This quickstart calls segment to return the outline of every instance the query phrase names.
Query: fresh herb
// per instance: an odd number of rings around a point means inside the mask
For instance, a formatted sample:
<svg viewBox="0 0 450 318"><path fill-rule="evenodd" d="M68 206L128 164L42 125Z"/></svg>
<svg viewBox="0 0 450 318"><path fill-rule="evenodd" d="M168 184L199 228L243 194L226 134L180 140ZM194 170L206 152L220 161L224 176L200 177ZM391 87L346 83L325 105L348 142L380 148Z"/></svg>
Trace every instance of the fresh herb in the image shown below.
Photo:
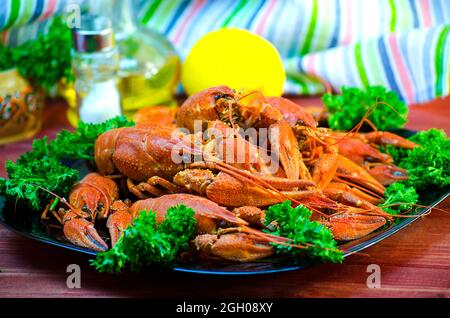
<svg viewBox="0 0 450 318"><path fill-rule="evenodd" d="M399 163L410 154L410 149L400 148L393 145L387 145L381 145L378 147L381 152L386 153L391 155L394 163Z"/></svg>
<svg viewBox="0 0 450 318"><path fill-rule="evenodd" d="M409 139L421 145L411 150L406 158L399 163L400 167L407 169L409 176L407 184L415 187L417 191L428 191L432 188L437 189L444 189L450 187L450 139L448 139L444 131L435 129L429 129L431 130L420 132Z"/></svg>
<svg viewBox="0 0 450 318"><path fill-rule="evenodd" d="M127 120L124 116L117 116L102 123L96 124L91 124L80 122L78 127L74 133L63 129L57 136L55 140L50 143L50 148L53 155L60 159L79 159L94 160L94 146L97 139L100 135L109 130L117 128L134 126L135 123Z"/></svg>
<svg viewBox="0 0 450 318"><path fill-rule="evenodd" d="M408 186L401 182L396 182L387 187L385 191L385 201L379 206L386 212L393 215L397 215L412 210L415 204L417 204L419 196L413 186Z"/></svg>
<svg viewBox="0 0 450 318"><path fill-rule="evenodd" d="M80 121L78 128L73 132L66 130L62 130L53 141L48 141L47 137L33 142L32 151L23 155L21 160L23 159L27 161L34 159L38 159L43 157L48 156L61 160L75 160L79 159L92 160L94 159L94 149L95 143L98 137L105 132L115 128L134 126L134 122L128 120L123 116L117 116L102 123L96 124L90 124Z"/></svg>
<svg viewBox="0 0 450 318"><path fill-rule="evenodd" d="M420 145L412 150L405 150L399 151L392 147L386 147L385 151L393 156L397 165L408 171L409 179L404 182L407 186L415 188L417 192L428 192L432 189L444 189L450 187L450 141L443 130L435 129L429 129L431 130L419 132L408 139Z"/></svg>
<svg viewBox="0 0 450 318"><path fill-rule="evenodd" d="M12 202L20 200L36 211L41 211L45 205L49 202L52 197L48 192L41 190L44 188L54 193L64 196L68 195L73 184L78 181L79 176L77 170L66 167L60 164L60 162L53 158L45 158L28 161L22 160L21 163L14 163L11 161L6 162L6 170L9 179L0 178L0 193L6 196L6 198Z"/></svg>
<svg viewBox="0 0 450 318"><path fill-rule="evenodd" d="M13 61L10 61L11 66L15 66L21 75L29 79L35 85L49 91L59 80L64 79L69 81L73 80L73 76L71 68L71 35L69 29L61 18L54 18L47 33L39 35L36 39L28 41L12 50L13 57Z"/></svg>
<svg viewBox="0 0 450 318"><path fill-rule="evenodd" d="M133 271L138 271L145 266L156 264L163 265L168 265L173 264L180 252L188 248L190 239L194 236L196 222L194 216L195 212L190 208L183 205L179 205L168 209L165 220L159 225L157 224L155 211L142 211L139 217L133 221L133 225L128 227L123 235L112 249L98 254L91 264L100 272L118 273L126 267L128 267Z"/></svg>
<svg viewBox="0 0 450 318"><path fill-rule="evenodd" d="M343 261L343 253L337 247L337 243L334 239L330 230L321 224L310 219L313 212L301 205L292 208L290 200L283 203L271 206L267 210L265 220L267 226L275 221L277 225L276 230L270 233L292 239L292 244L307 246L306 255L325 261L339 263ZM279 253L291 255L300 255L305 253L305 250L279 244L275 246Z"/></svg>
<svg viewBox="0 0 450 318"><path fill-rule="evenodd" d="M34 210L38 211L43 209L46 203L51 199L51 195L42 189L46 189L61 196L66 196L69 192L74 183L78 181L78 170L66 167L61 162L65 160L87 159L89 160L93 159L94 145L96 140L99 135L111 129L121 127L134 125L133 122L127 121L125 117L119 116L100 124L88 124L81 122L75 132L70 132L66 130L61 131L53 141L49 141L47 137L34 141L32 147L32 151L26 153L17 159L16 163L8 161L6 165L6 170L8 175L8 179L0 178L0 194L4 195L10 200L20 200Z"/></svg>
<svg viewBox="0 0 450 318"><path fill-rule="evenodd" d="M13 53L11 48L5 46L1 44L0 45L0 71L4 71L10 69L14 67Z"/></svg>
<svg viewBox="0 0 450 318"><path fill-rule="evenodd" d="M365 90L354 87L342 87L342 94L339 95L325 94L322 99L329 114L328 124L331 129L336 130L350 130L359 124L369 109L374 110L368 118L378 129L384 130L403 127L407 120L408 109L406 105L394 91L388 91L385 87L379 86L370 86Z"/></svg>

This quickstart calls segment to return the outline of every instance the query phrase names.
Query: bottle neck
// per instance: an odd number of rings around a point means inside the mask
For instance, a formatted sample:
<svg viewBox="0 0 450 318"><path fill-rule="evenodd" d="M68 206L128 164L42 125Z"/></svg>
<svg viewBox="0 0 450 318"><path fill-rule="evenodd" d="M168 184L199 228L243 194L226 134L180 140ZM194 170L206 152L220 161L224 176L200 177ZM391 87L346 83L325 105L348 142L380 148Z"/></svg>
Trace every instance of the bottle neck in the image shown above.
<svg viewBox="0 0 450 318"><path fill-rule="evenodd" d="M133 32L138 28L137 22L137 17L134 9L132 0L112 0L113 6L112 16L113 28L116 35L116 38L120 39L126 35Z"/></svg>

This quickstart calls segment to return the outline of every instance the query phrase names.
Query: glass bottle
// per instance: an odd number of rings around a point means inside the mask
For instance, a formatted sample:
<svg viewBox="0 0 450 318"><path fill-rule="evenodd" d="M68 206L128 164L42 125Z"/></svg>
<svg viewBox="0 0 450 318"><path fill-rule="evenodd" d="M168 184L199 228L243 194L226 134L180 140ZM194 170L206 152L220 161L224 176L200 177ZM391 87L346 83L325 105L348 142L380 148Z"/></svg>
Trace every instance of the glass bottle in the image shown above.
<svg viewBox="0 0 450 318"><path fill-rule="evenodd" d="M99 123L111 118L122 114L120 95L118 85L119 54L118 49L115 45L114 36L110 20L104 16L88 15L84 15L81 20L80 28L73 29L73 40L72 61L75 79L75 88L77 99L77 111L79 119L89 123ZM73 118L69 115L72 123L76 125Z"/></svg>
<svg viewBox="0 0 450 318"><path fill-rule="evenodd" d="M20 76L16 68L5 70L0 70L0 145L14 142L33 137L40 129L42 125L42 94L31 86L24 78Z"/></svg>
<svg viewBox="0 0 450 318"><path fill-rule="evenodd" d="M180 62L178 55L170 42L162 34L144 28L137 24L138 19L134 9L132 0L112 0L112 18L115 35L116 43L120 53L119 85L124 113L129 116L142 107L157 105L170 105L175 104L173 93L179 80Z"/></svg>

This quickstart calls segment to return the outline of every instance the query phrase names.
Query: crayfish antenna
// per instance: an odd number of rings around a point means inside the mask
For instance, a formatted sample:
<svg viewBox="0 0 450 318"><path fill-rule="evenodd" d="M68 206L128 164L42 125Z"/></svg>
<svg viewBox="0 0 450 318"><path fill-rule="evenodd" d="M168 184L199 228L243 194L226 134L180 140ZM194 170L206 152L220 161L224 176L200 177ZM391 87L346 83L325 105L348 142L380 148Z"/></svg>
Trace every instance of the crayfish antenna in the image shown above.
<svg viewBox="0 0 450 318"><path fill-rule="evenodd" d="M71 210L80 217L84 217L84 213L79 209L70 204L66 199L47 189L35 184L31 184L34 186L48 193L57 198Z"/></svg>

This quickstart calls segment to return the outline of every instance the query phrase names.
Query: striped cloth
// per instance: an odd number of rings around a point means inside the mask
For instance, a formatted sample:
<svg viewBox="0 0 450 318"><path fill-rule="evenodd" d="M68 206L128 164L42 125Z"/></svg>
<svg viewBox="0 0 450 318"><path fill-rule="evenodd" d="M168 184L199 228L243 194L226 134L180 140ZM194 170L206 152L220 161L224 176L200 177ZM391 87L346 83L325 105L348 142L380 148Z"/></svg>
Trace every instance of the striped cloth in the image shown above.
<svg viewBox="0 0 450 318"><path fill-rule="evenodd" d="M378 84L383 85L395 91L408 103L422 102L450 94L450 0L380 0L376 1L358 0L134 0L142 24L167 36L175 46L182 58L186 57L193 44L209 31L225 27L236 27L248 29L266 38L276 46L284 61L287 72L285 92L297 94L316 94L324 92L326 83L337 90L343 85L363 87ZM75 1L67 0L1 0L6 9L0 8L0 30L44 19L55 13L64 11L65 5ZM14 46L45 28L45 23L35 23L27 27L16 28L2 33L3 42Z"/></svg>

